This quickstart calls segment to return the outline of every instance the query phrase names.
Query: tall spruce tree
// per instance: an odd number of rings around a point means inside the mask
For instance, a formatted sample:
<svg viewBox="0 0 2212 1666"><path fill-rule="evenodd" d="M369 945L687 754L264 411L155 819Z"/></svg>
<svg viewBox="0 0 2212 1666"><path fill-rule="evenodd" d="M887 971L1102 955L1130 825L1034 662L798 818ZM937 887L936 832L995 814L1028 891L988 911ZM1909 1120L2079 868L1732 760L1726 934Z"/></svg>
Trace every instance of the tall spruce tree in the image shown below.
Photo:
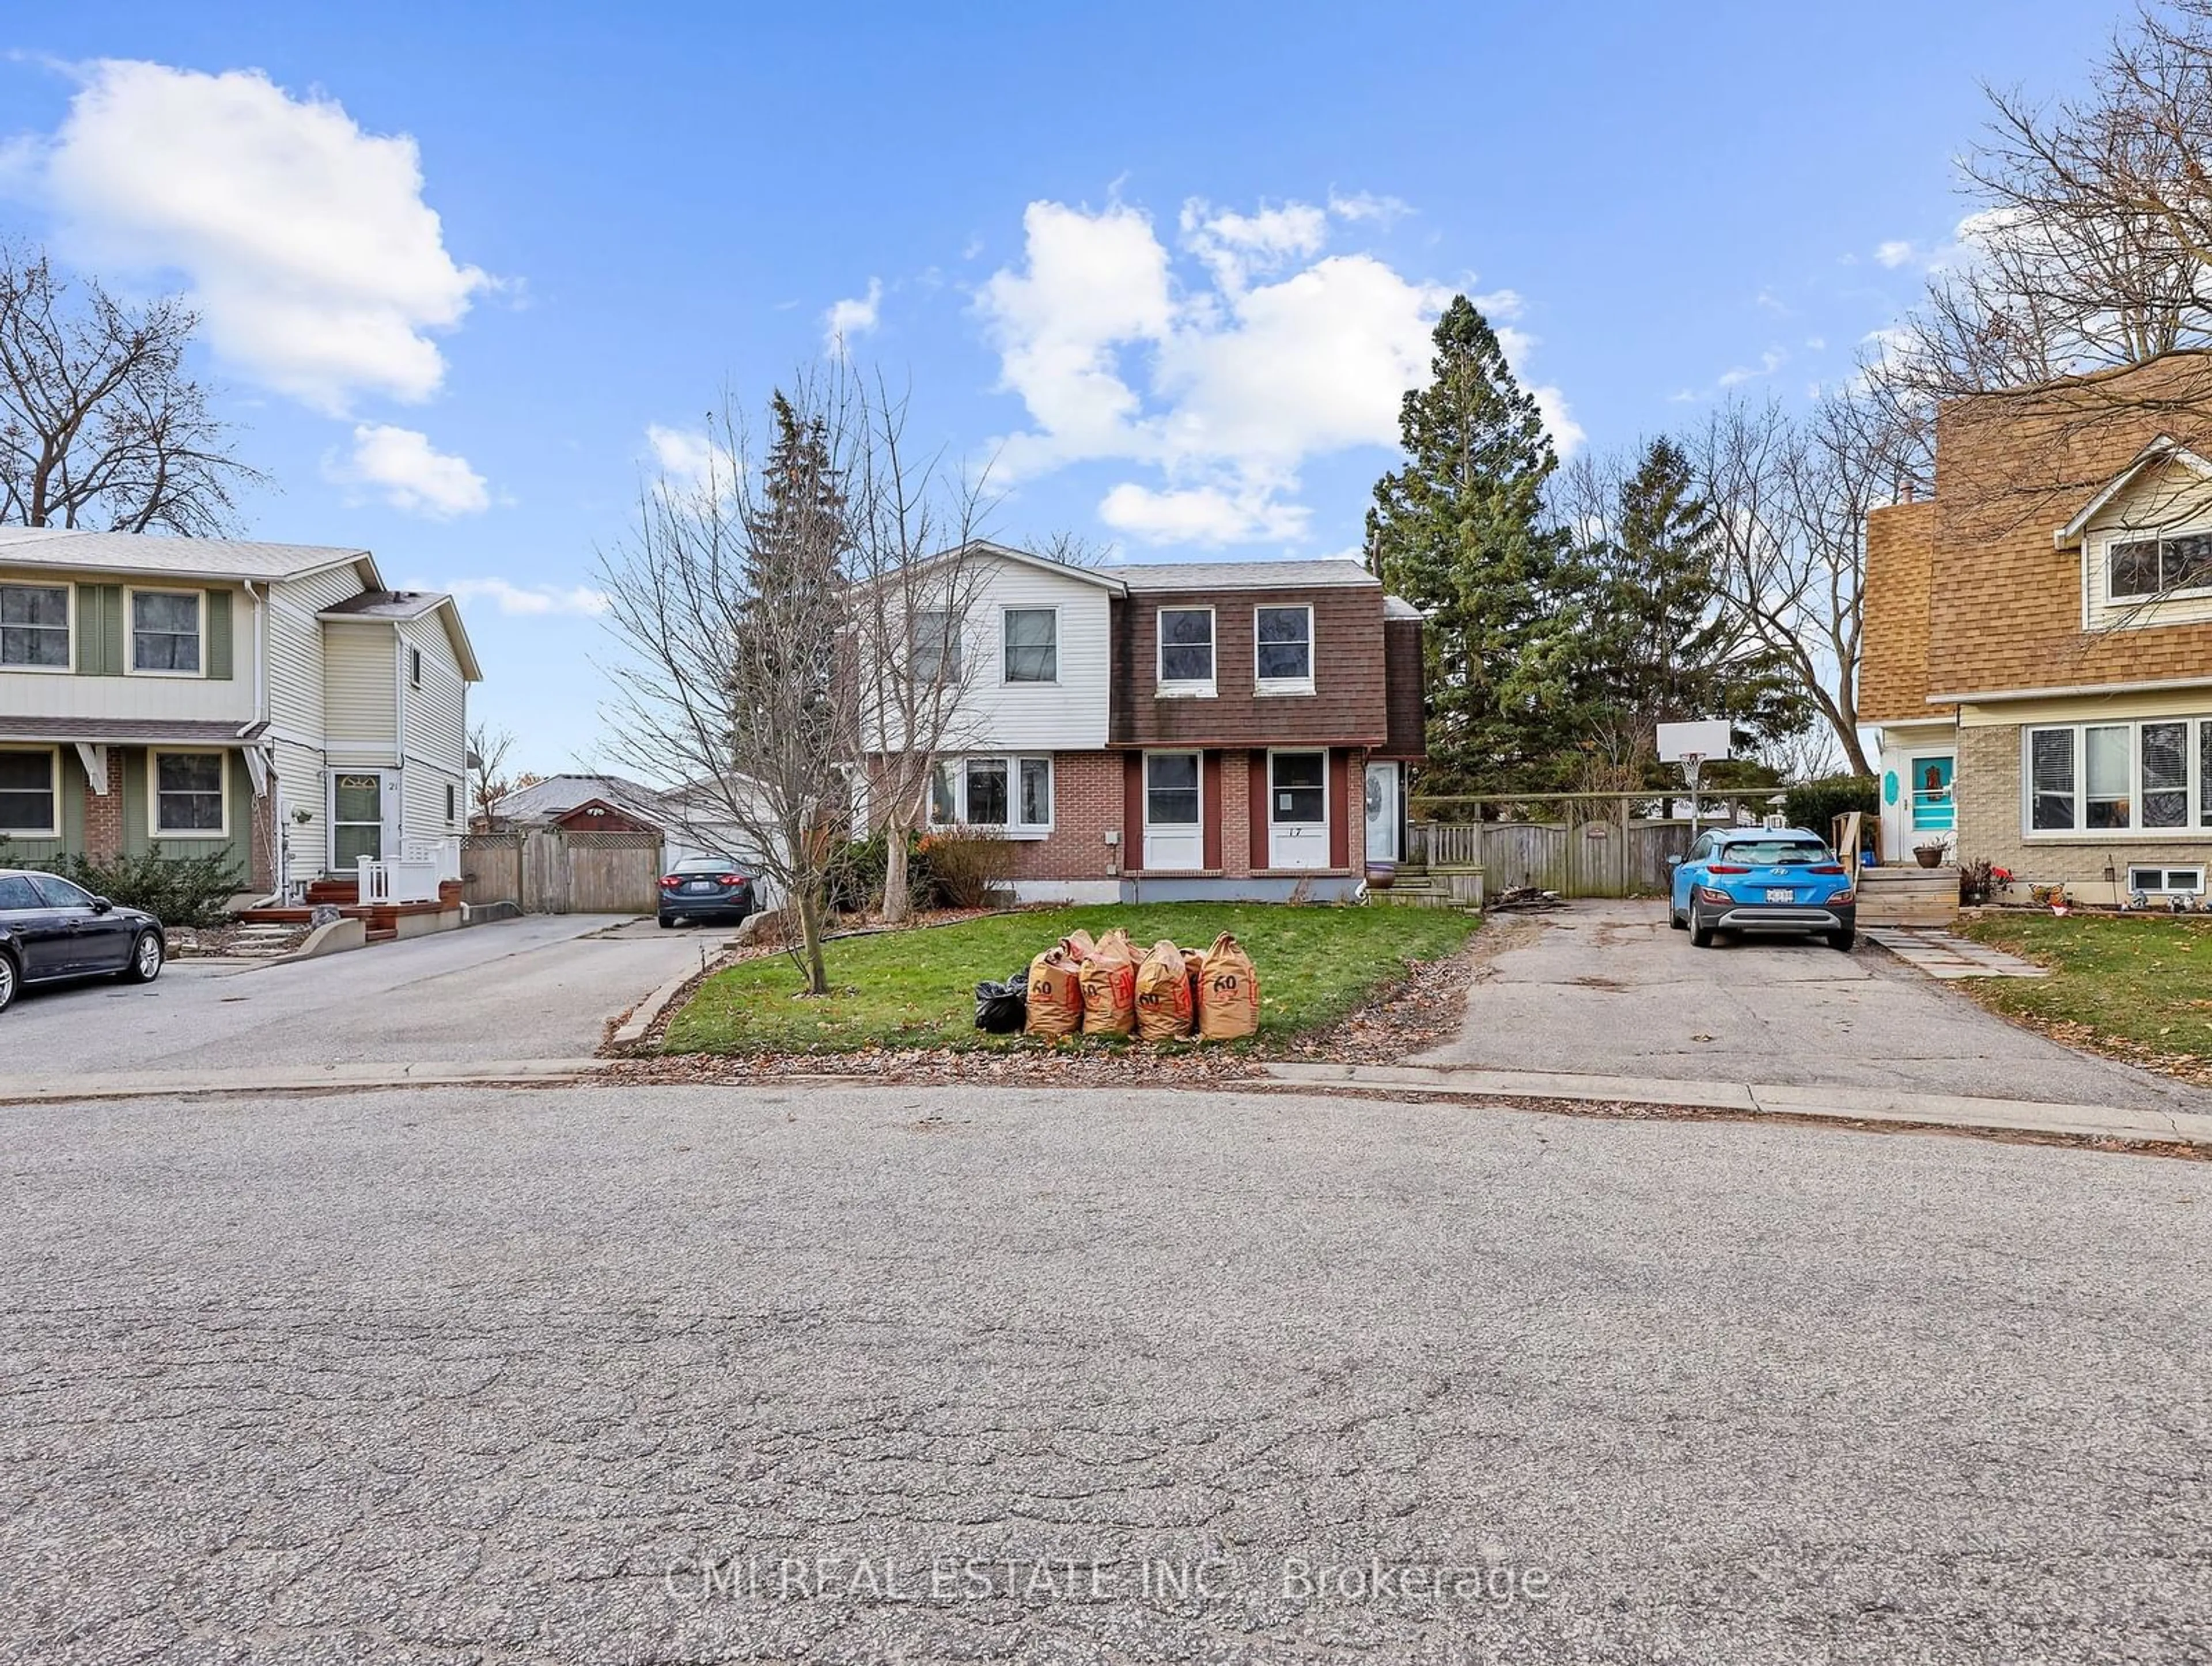
<svg viewBox="0 0 2212 1666"><path fill-rule="evenodd" d="M1695 464L1682 447L1664 436L1650 442L1626 475L1578 465L1567 496L1583 497L1569 531L1576 544L1569 584L1576 600L1565 612L1576 636L1572 721L1586 758L1583 783L1624 790L1664 783L1669 776L1656 763L1656 729L1658 722L1709 717L1729 717L1744 738L1762 742L1799 733L1811 721L1810 706L1778 656L1747 632L1718 590L1715 511L1698 492Z"/></svg>
<svg viewBox="0 0 2212 1666"><path fill-rule="evenodd" d="M1407 465L1378 481L1366 526L1370 565L1387 587L1428 612L1428 757L1424 785L1432 793L1515 790L1557 782L1572 669L1562 609L1567 537L1544 516L1545 485L1558 463L1534 398L1516 383L1492 328L1464 295L1454 298L1437 325L1431 383L1404 396L1400 424Z"/></svg>

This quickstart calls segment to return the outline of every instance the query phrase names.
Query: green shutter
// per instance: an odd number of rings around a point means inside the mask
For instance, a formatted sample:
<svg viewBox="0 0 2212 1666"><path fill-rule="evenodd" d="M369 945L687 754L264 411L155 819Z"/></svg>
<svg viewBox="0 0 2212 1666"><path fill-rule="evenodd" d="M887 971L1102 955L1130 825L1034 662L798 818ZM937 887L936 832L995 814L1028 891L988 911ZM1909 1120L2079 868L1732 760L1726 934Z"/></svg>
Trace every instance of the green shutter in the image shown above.
<svg viewBox="0 0 2212 1666"><path fill-rule="evenodd" d="M231 680L233 671L232 594L227 590L210 590L205 593L207 651L206 676L215 680Z"/></svg>
<svg viewBox="0 0 2212 1666"><path fill-rule="evenodd" d="M121 587L81 584L76 587L77 614L77 673L84 675L121 675L124 670L123 647L122 593Z"/></svg>

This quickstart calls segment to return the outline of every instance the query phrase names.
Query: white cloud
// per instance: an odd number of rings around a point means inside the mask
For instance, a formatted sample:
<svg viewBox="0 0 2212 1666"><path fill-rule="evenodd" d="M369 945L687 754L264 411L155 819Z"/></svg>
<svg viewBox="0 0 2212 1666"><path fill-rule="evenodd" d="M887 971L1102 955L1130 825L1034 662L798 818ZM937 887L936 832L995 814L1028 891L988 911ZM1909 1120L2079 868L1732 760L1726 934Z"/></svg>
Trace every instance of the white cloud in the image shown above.
<svg viewBox="0 0 2212 1666"><path fill-rule="evenodd" d="M587 587L520 587L501 577L453 580L441 587L424 585L418 587L426 589L442 588L463 603L477 600L491 601L503 615L529 617L562 615L597 617L606 612L610 601L604 592Z"/></svg>
<svg viewBox="0 0 2212 1666"><path fill-rule="evenodd" d="M1304 537L1310 514L1304 506L1278 502L1261 491L1237 491L1212 486L1156 490L1133 482L1113 486L1098 507L1099 518L1108 526L1147 544L1187 543L1210 546L1268 540L1291 542Z"/></svg>
<svg viewBox="0 0 2212 1666"><path fill-rule="evenodd" d="M1401 218L1411 216L1414 211L1411 205L1396 197L1365 192L1346 194L1331 192L1328 205L1330 213L1348 222L1357 222L1372 221L1386 230Z"/></svg>
<svg viewBox="0 0 2212 1666"><path fill-rule="evenodd" d="M1771 375L1788 362L1788 355L1780 349L1770 349L1762 353L1758 367L1736 366L1724 371L1717 380L1717 386L1722 389L1732 388L1746 382Z"/></svg>
<svg viewBox="0 0 2212 1666"><path fill-rule="evenodd" d="M826 348L833 353L841 352L848 341L872 331L878 326L883 286L879 278L871 277L864 297L842 299L833 303L823 315Z"/></svg>
<svg viewBox="0 0 2212 1666"><path fill-rule="evenodd" d="M1250 542L1304 537L1308 514L1295 500L1301 466L1313 457L1357 447L1395 445L1403 393L1427 380L1435 319L1453 291L1407 278L1369 252L1327 252L1331 220L1321 209L1294 202L1238 214L1193 199L1177 218L1181 246L1197 266L1196 282L1181 282L1173 258L1144 211L1118 202L1096 212L1050 202L1032 203L1024 215L1025 262L998 271L979 290L976 307L1000 358L1001 386L1023 398L1032 425L1003 441L995 468L1001 481L1018 481L1073 462L1116 460L1159 470L1162 483L1121 482L1107 494L1099 512L1109 526L1144 541ZM1532 387L1565 453L1583 439L1557 388ZM1504 290L1479 299L1486 312L1504 319L1521 312L1520 297ZM1499 333L1517 372L1536 342L1510 326Z"/></svg>
<svg viewBox="0 0 2212 1666"><path fill-rule="evenodd" d="M1881 242L1874 252L1874 258L1886 269L1895 270L1916 259L1916 248L1911 241L1904 240L1893 240Z"/></svg>
<svg viewBox="0 0 2212 1666"><path fill-rule="evenodd" d="M717 477L726 485L735 480L736 463L733 455L703 431L679 429L653 423L647 428L647 441L655 468L671 484L687 490L703 491Z"/></svg>
<svg viewBox="0 0 2212 1666"><path fill-rule="evenodd" d="M424 434L389 425L356 425L350 454L325 456L323 469L325 478L342 487L373 491L397 509L439 520L484 511L490 502L485 480L460 456L436 452Z"/></svg>
<svg viewBox="0 0 2212 1666"><path fill-rule="evenodd" d="M181 273L211 347L228 368L330 414L344 414L362 393L420 401L438 390L446 366L432 334L459 325L476 293L494 283L482 270L457 264L445 249L440 216L422 202L423 177L412 137L366 133L334 100L292 97L256 70L208 74L149 63L108 60L89 65L58 132L19 159L15 172L56 216L60 245L73 260L112 272Z"/></svg>

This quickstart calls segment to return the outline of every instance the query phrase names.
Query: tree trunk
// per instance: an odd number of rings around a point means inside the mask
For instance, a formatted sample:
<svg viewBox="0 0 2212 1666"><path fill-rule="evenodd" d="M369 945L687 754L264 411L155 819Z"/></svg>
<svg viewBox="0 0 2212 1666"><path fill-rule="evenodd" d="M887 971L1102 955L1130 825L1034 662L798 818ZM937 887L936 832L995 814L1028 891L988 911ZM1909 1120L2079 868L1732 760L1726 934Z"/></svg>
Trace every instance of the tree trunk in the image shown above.
<svg viewBox="0 0 2212 1666"><path fill-rule="evenodd" d="M795 899L801 933L801 953L809 995L822 996L829 993L823 951L820 899L815 886L811 884L797 886Z"/></svg>
<svg viewBox="0 0 2212 1666"><path fill-rule="evenodd" d="M883 824L886 844L886 873L881 910L881 918L887 924L903 924L910 916L908 844L910 837L903 817L895 817Z"/></svg>

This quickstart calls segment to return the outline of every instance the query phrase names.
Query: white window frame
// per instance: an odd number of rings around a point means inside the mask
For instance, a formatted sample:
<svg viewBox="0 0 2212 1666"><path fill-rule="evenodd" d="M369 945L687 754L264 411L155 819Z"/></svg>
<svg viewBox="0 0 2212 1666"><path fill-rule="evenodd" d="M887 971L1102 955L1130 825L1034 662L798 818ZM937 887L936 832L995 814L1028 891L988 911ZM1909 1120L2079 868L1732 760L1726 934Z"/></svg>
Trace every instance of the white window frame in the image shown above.
<svg viewBox="0 0 2212 1666"><path fill-rule="evenodd" d="M203 591L179 587L127 586L124 598L124 672L130 676L205 681L208 675L209 650L206 593ZM136 640L139 632L136 624L135 599L140 594L185 595L192 599L195 605L195 627L198 648L199 667L193 672L156 668L138 669L136 665Z"/></svg>
<svg viewBox="0 0 2212 1666"><path fill-rule="evenodd" d="M1142 753L1139 775L1141 817L1139 832L1140 872L1164 873L1204 873L1206 869L1207 798L1204 750L1200 749L1169 747L1148 750ZM1192 823L1153 823L1151 818L1150 765L1153 759L1165 757L1188 757L1194 762L1197 818ZM1196 860L1188 868L1154 868L1144 854L1144 845L1153 829L1172 830L1172 837L1196 839Z"/></svg>
<svg viewBox="0 0 2212 1666"><path fill-rule="evenodd" d="M59 838L62 835L62 776L59 747L9 745L0 748L0 755L43 755L48 762L51 824L44 828L16 828L0 826L0 838Z"/></svg>
<svg viewBox="0 0 2212 1666"><path fill-rule="evenodd" d="M423 656L421 649L410 643L407 645L409 656L409 678L410 688L420 691L423 685Z"/></svg>
<svg viewBox="0 0 2212 1666"><path fill-rule="evenodd" d="M1269 872L1301 872L1326 870L1330 866L1329 855L1334 848L1336 818L1331 751L1324 745L1290 745L1267 749L1263 789L1267 799L1267 866ZM1319 824L1322 836L1322 860L1316 870L1276 869L1273 841L1279 826L1312 827L1312 822L1284 823L1279 820L1276 800L1277 787L1273 772L1277 760L1283 756L1319 757L1322 764L1320 788L1323 814Z"/></svg>
<svg viewBox="0 0 2212 1666"><path fill-rule="evenodd" d="M197 748L160 748L148 750L146 787L149 837L161 840L227 840L231 836L233 810L228 754L221 749ZM210 757L217 759L222 818L219 829L167 830L161 825L160 762L163 757Z"/></svg>
<svg viewBox="0 0 2212 1666"><path fill-rule="evenodd" d="M1036 840L1047 837L1055 830L1058 795L1054 755L1031 751L1028 752L976 752L943 755L937 759L933 770L944 773L950 782L954 819L948 824L937 814L937 794L933 782L927 796L927 824L931 828L973 827L1012 840ZM998 762L1006 768L1008 821L1005 824L969 822L967 800L968 766L971 762ZM1021 822L1020 772L1023 763L1042 762L1047 768L1051 818L1042 824Z"/></svg>
<svg viewBox="0 0 2212 1666"><path fill-rule="evenodd" d="M1156 609L1153 621L1155 641L1155 696L1165 698L1215 697L1217 691L1220 648L1217 610L1210 605L1164 605ZM1203 678L1169 678L1164 669L1165 638L1164 616L1169 613L1205 613L1209 623L1209 674Z"/></svg>
<svg viewBox="0 0 2212 1666"><path fill-rule="evenodd" d="M1252 613L1255 690L1260 696L1291 696L1311 695L1316 691L1315 672L1317 662L1317 652L1316 610L1312 604L1278 603L1255 604ZM1262 611L1302 611L1306 615L1306 639L1308 672L1304 678L1269 678L1260 676L1259 661L1261 645L1259 635L1259 615Z"/></svg>
<svg viewBox="0 0 2212 1666"><path fill-rule="evenodd" d="M998 654L1000 687L1012 689L1055 688L1060 685L1060 653L1063 639L1061 609L1059 604L1027 604L1010 603L1000 606ZM1053 660L1054 675L1049 678L1012 678L1010 674L1010 647L1006 639L1008 617L1014 612L1051 614L1054 620Z"/></svg>
<svg viewBox="0 0 2212 1666"><path fill-rule="evenodd" d="M2153 863L2129 863L2125 889L2130 891L2142 891L2147 895L2171 896L2175 895L2198 896L2203 894L2205 869L2203 865L2179 864L2160 861ZM2160 884L2151 886L2141 886L2135 884L2138 872L2147 872L2159 874ZM2172 887L2166 883L2177 873L2189 874L2191 883L2179 887Z"/></svg>
<svg viewBox="0 0 2212 1666"><path fill-rule="evenodd" d="M2019 728L2020 790L2019 812L2022 841L2032 843L2121 842L2166 842L2212 840L2212 815L2206 809L2203 732L2212 724L2212 714L2134 718L2087 719L2069 722L2022 724ZM2181 826L2143 826L2142 730L2148 726L2183 726L2187 820ZM2128 796L2130 824L2124 828L2100 828L2088 825L2087 730L2124 727L2128 733ZM2066 829L2034 828L2033 744L2035 735L2056 732L2070 733L2074 763L2074 825ZM1954 765L1954 795L1955 804L1958 783Z"/></svg>
<svg viewBox="0 0 2212 1666"><path fill-rule="evenodd" d="M0 589L60 590L64 593L67 660L63 666L44 666L0 662L0 672L54 675L73 674L76 668L76 643L78 620L76 587L73 582L53 583L17 577L0 579Z"/></svg>
<svg viewBox="0 0 2212 1666"><path fill-rule="evenodd" d="M926 687L957 688L964 679L966 652L964 615L952 608L915 609L908 618L907 671L909 678ZM937 628L924 622L944 621L939 665L932 674L925 678L919 666L920 646ZM1003 672L1003 622L1001 625L1001 651Z"/></svg>

